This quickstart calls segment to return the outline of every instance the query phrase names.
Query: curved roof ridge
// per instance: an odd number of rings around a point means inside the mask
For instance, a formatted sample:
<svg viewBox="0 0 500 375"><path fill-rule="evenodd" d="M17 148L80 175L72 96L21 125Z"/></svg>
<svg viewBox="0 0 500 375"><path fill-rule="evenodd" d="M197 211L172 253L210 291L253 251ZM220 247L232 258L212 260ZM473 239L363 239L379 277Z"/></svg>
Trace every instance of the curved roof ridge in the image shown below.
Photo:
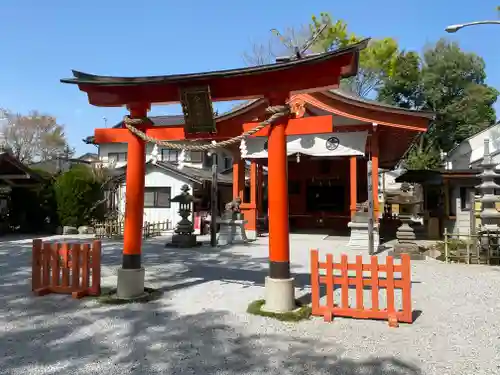
<svg viewBox="0 0 500 375"><path fill-rule="evenodd" d="M363 104L375 106L403 112L430 118L434 118L435 112L430 111L413 109L405 108L375 100L362 97L355 93L351 91L339 88L333 89L326 91L327 95L332 94L340 99L357 102Z"/></svg>
<svg viewBox="0 0 500 375"><path fill-rule="evenodd" d="M311 64L324 61L334 57L341 56L353 52L358 52L367 47L370 38L365 38L357 43L327 52L319 54L308 56L298 59L283 62L279 62L242 68L237 68L196 73L187 73L168 75L138 76L129 77L119 76L108 76L86 73L72 69L73 77L59 80L63 83L74 84L101 85L122 85L155 84L167 82L173 82L180 83L185 81L189 82L195 79L205 79L233 76L248 75L253 73L257 73L269 71L278 71L298 65Z"/></svg>

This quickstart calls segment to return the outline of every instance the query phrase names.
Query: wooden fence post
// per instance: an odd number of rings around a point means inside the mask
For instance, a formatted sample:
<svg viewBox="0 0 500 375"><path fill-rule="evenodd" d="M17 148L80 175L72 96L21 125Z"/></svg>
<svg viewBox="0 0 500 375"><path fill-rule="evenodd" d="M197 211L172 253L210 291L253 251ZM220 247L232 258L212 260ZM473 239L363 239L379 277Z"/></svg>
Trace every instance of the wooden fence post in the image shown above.
<svg viewBox="0 0 500 375"><path fill-rule="evenodd" d="M313 249L311 252L311 298L312 306L311 306L313 314L320 314L319 302L320 300L320 293L319 270L319 258L317 249Z"/></svg>
<svg viewBox="0 0 500 375"><path fill-rule="evenodd" d="M364 297L363 293L364 293L363 270L363 262L362 255L357 255L356 258L355 270L356 272L355 276L356 278L356 308L360 311L364 310Z"/></svg>
<svg viewBox="0 0 500 375"><path fill-rule="evenodd" d="M89 294L93 296L97 296L101 294L101 289L100 285L101 277L101 241L93 241L91 248L91 265L90 267L92 271L92 284L89 290Z"/></svg>
<svg viewBox="0 0 500 375"><path fill-rule="evenodd" d="M378 312L380 307L379 306L379 275L378 271L379 267L378 258L377 256L371 256L371 273L372 295L372 309L376 312Z"/></svg>
<svg viewBox="0 0 500 375"><path fill-rule="evenodd" d="M334 295L334 279L333 258L333 254L326 254L326 289L327 287L326 296L326 309L324 309L324 321L333 321Z"/></svg>
<svg viewBox="0 0 500 375"><path fill-rule="evenodd" d="M412 283L411 278L411 259L409 254L401 254L401 262L402 268L401 277L403 282L402 293L402 306L404 317L404 321L409 322L413 322L413 315L411 293L411 287Z"/></svg>
<svg viewBox="0 0 500 375"><path fill-rule="evenodd" d="M445 263L447 263L449 262L448 245L448 233L447 228L445 228L444 233L444 243L445 259Z"/></svg>
<svg viewBox="0 0 500 375"><path fill-rule="evenodd" d="M41 288L41 284L42 280L41 281L42 274L41 270L42 250L42 246L43 244L41 239L34 239L32 246L32 292L40 288Z"/></svg>

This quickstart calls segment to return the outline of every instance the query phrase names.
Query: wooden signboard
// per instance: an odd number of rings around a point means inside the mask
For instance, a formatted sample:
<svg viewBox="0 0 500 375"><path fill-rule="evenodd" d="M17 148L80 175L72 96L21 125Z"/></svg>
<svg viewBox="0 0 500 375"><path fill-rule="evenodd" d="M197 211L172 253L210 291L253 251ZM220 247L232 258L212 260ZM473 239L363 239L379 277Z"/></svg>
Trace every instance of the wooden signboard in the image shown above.
<svg viewBox="0 0 500 375"><path fill-rule="evenodd" d="M185 124L185 131L188 133L216 133L216 127L209 86L198 86L196 87L184 87L180 89L180 100L184 116Z"/></svg>

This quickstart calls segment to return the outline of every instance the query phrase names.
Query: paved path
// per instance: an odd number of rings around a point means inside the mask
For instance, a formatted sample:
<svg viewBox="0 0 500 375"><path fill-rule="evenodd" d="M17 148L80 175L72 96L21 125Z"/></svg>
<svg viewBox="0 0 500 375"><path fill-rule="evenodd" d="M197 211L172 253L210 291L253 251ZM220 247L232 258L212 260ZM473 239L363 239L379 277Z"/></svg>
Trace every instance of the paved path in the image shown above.
<svg viewBox="0 0 500 375"><path fill-rule="evenodd" d="M165 238L148 240L144 247L144 263L147 268L147 284L165 290L163 298L152 303L121 306L101 306L90 300L75 301L65 296L56 295L34 298L30 292L30 239L0 242L0 374L305 374L422 375L500 374L500 292L500 268L483 266L448 265L432 261L414 262L413 267L413 302L420 315L413 325L403 325L397 329L390 329L385 322L337 319L332 323L324 323L319 317L297 324L284 323L245 314L247 303L263 296L263 280L267 273L267 238L262 238L249 246L237 246L227 249L168 250L164 248ZM297 297L309 293L309 248L318 248L322 254L333 252L335 256L347 251L345 239L298 235L291 238L292 269L297 279ZM121 257L121 242L104 241L103 250L103 285L114 286Z"/></svg>

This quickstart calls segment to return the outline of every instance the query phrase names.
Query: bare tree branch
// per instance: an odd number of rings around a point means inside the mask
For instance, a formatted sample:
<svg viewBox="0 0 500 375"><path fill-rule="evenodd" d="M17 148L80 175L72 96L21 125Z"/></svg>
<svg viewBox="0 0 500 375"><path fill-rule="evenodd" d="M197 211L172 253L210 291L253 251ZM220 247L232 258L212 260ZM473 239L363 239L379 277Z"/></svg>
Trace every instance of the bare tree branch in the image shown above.
<svg viewBox="0 0 500 375"><path fill-rule="evenodd" d="M243 52L243 59L246 65L255 66L274 63L277 56L288 56L295 53L294 48L297 47L301 47L311 37L311 32L308 27L303 26L297 29L292 27L288 28L282 33L281 33L274 29L270 31L275 35L270 37L268 41L264 43L253 43L250 52Z"/></svg>
<svg viewBox="0 0 500 375"><path fill-rule="evenodd" d="M2 112L4 120L0 127L5 136L8 147L11 149L13 154L22 162L31 162L51 159L58 153L69 149L67 143L63 125L57 124L56 119L52 116L33 111L26 115L18 113L12 113L4 109Z"/></svg>

